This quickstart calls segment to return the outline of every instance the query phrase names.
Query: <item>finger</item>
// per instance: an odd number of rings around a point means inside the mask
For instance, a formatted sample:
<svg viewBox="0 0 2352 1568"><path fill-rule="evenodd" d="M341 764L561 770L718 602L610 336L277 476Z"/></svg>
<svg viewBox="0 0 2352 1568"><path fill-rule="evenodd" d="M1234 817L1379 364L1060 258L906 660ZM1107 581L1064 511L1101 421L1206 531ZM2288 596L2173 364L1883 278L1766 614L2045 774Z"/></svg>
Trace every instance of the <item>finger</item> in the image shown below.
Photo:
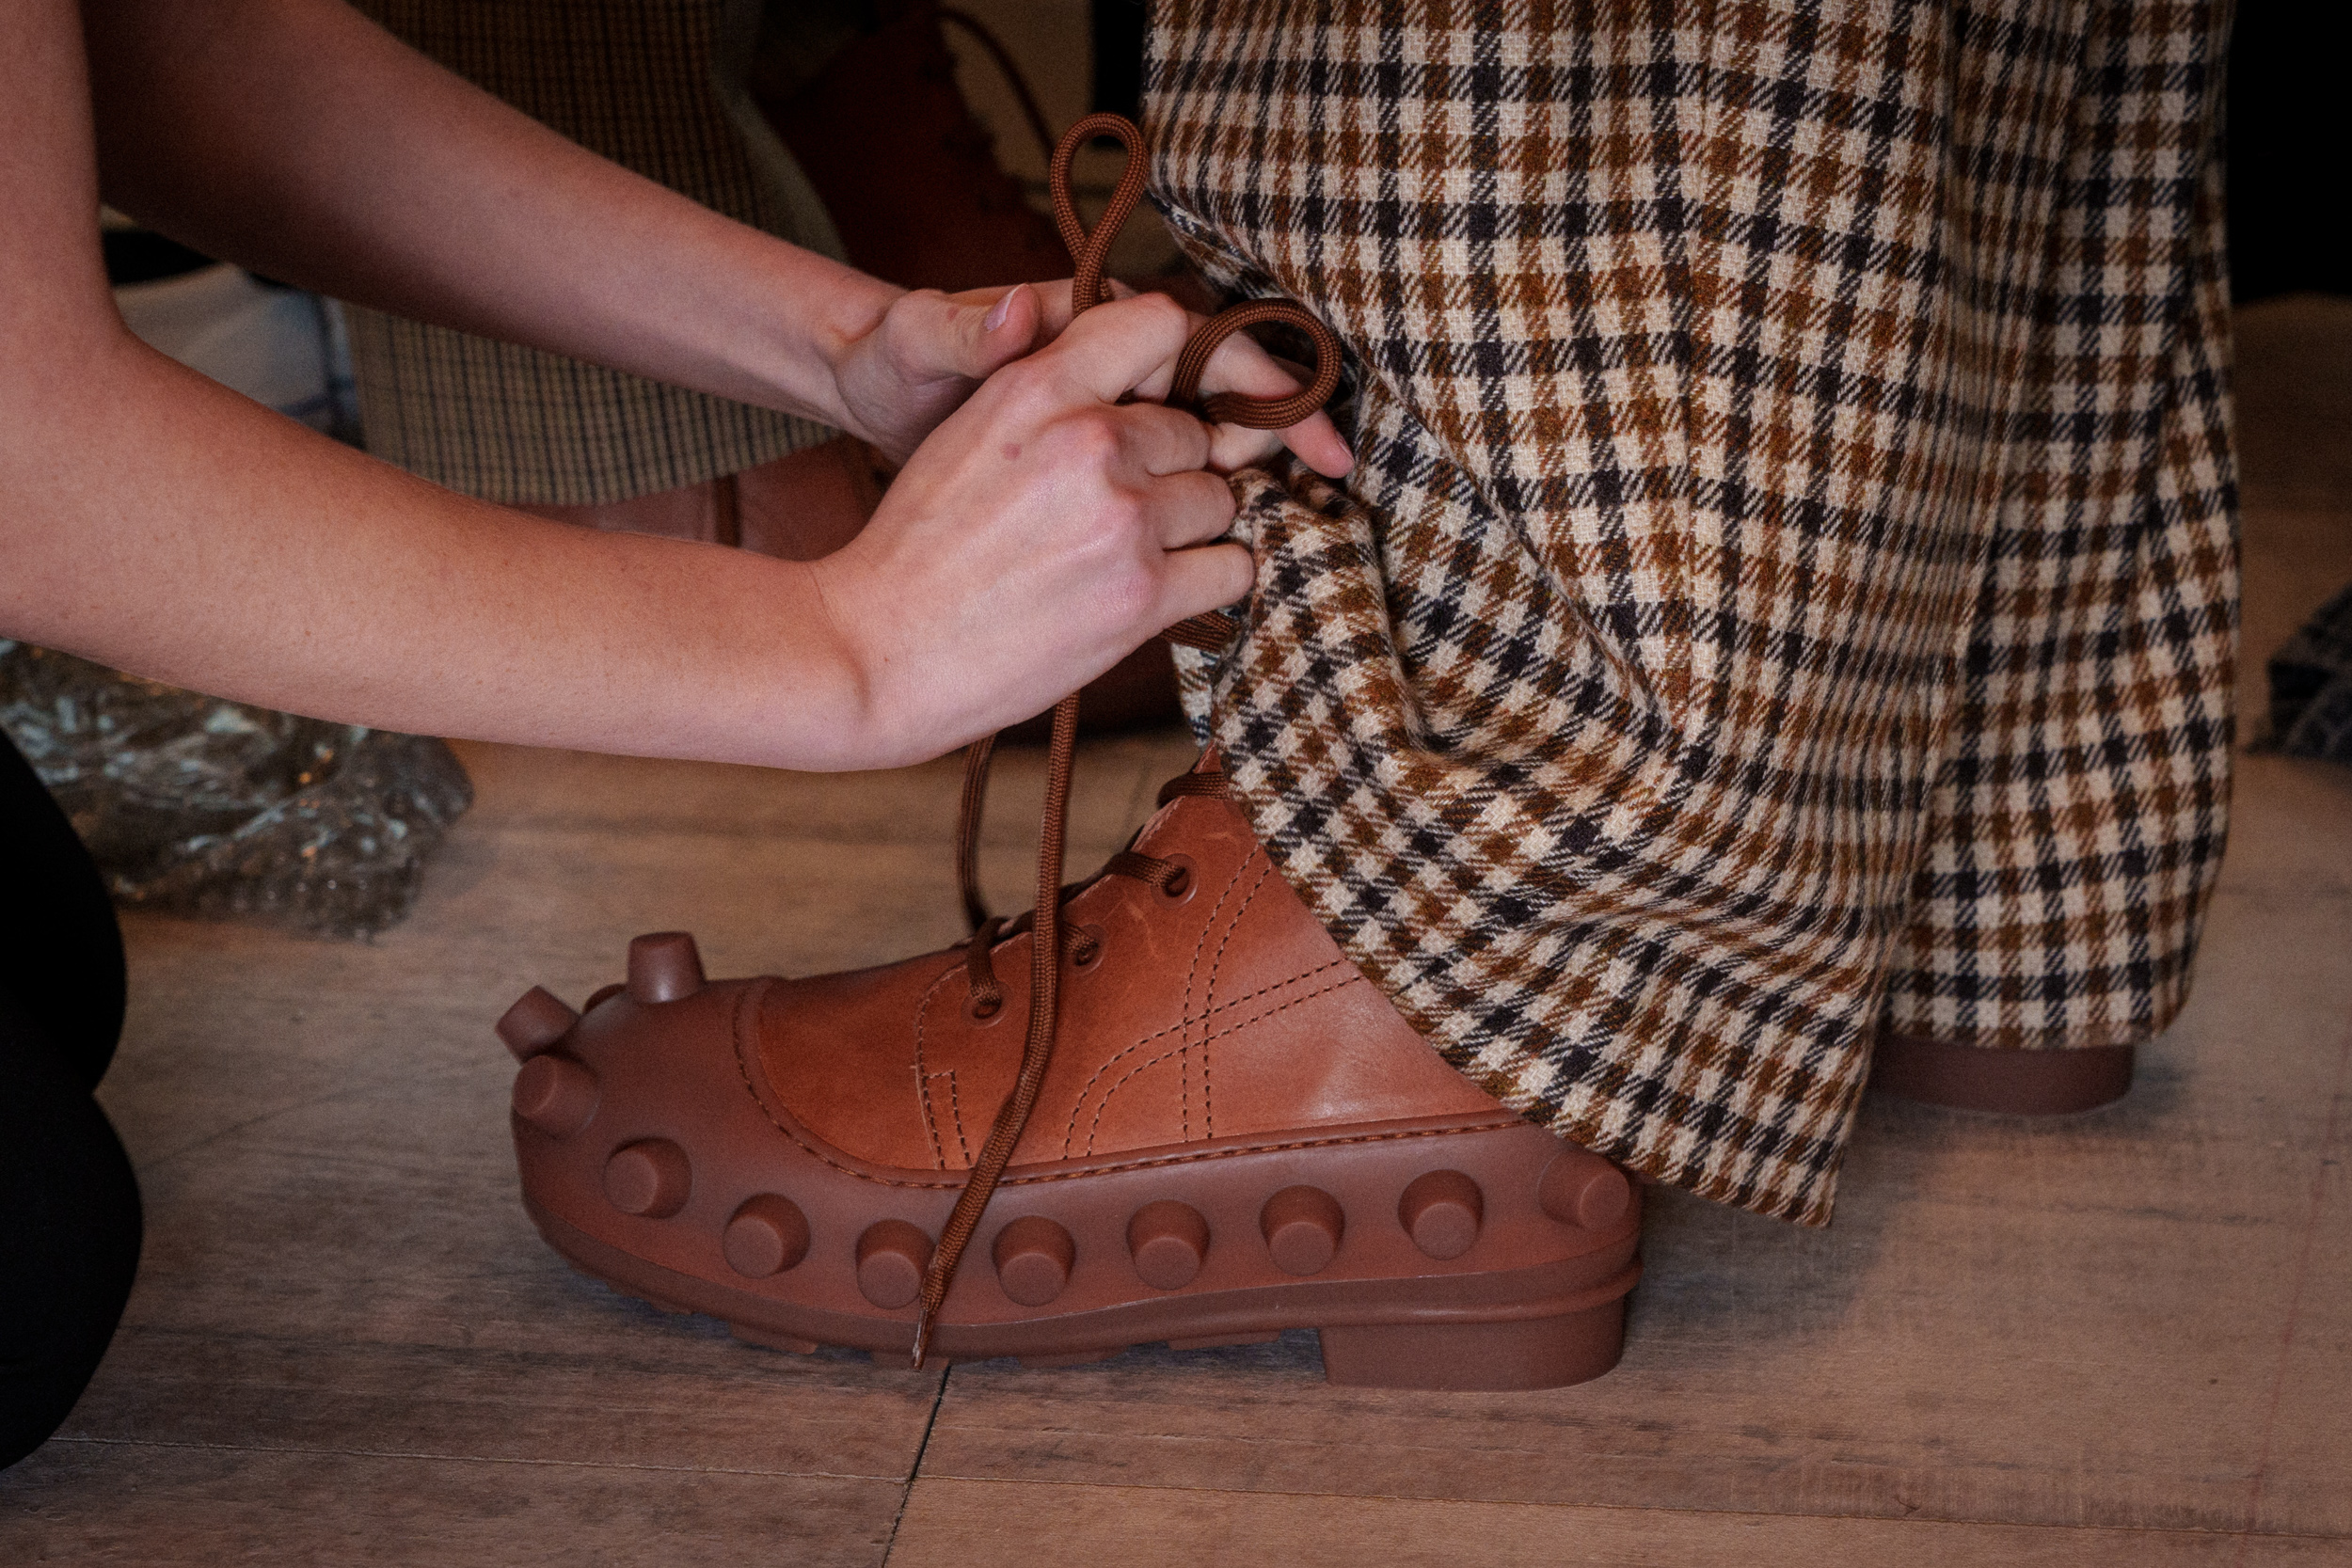
<svg viewBox="0 0 2352 1568"><path fill-rule="evenodd" d="M1072 306L1073 280L1068 277L1031 285L1042 307L1042 317L1038 342L1039 346L1057 338L1067 328L1073 318Z"/></svg>
<svg viewBox="0 0 2352 1568"><path fill-rule="evenodd" d="M1204 468L1212 458L1212 430L1192 415L1156 404L1144 403L1122 405L1109 415L1117 423L1122 453L1142 475L1160 476Z"/></svg>
<svg viewBox="0 0 2352 1568"><path fill-rule="evenodd" d="M1203 370L1200 391L1204 397L1227 390L1252 397L1282 397L1298 390L1309 379L1302 366L1297 372L1271 354L1247 331L1234 331L1218 344Z"/></svg>
<svg viewBox="0 0 2352 1568"><path fill-rule="evenodd" d="M1070 306L1073 280L1067 277L1056 280L1030 281L1025 285L1040 307L1041 321L1031 348L1043 346L1066 328L1072 317ZM959 292L947 297L961 305L977 305L985 310L1009 293L1007 287L995 286Z"/></svg>
<svg viewBox="0 0 2352 1568"><path fill-rule="evenodd" d="M1355 467L1354 453L1327 416L1319 412L1308 420L1279 433L1283 443L1308 466L1326 477L1336 480L1345 477Z"/></svg>
<svg viewBox="0 0 2352 1568"><path fill-rule="evenodd" d="M951 297L925 291L908 293L894 304L888 321L893 355L902 375L916 386L956 379L977 383L1036 346L1043 311L1034 288L1025 284L1000 290L973 291Z"/></svg>
<svg viewBox="0 0 2352 1568"><path fill-rule="evenodd" d="M1327 416L1319 414L1285 431L1263 431L1228 424L1215 425L1208 467L1225 473L1263 463L1286 446L1316 471L1331 479L1343 478L1354 467L1352 452Z"/></svg>
<svg viewBox="0 0 2352 1568"><path fill-rule="evenodd" d="M1031 351L1039 342L1043 311L1034 288L1023 283L1005 291L975 322L972 306L958 306L961 318L952 340L963 348L960 372L973 380L982 380L1005 365Z"/></svg>
<svg viewBox="0 0 2352 1568"><path fill-rule="evenodd" d="M1249 429L1246 427L1221 424L1213 427L1209 466L1223 474L1265 463L1284 448L1279 432Z"/></svg>
<svg viewBox="0 0 2352 1568"><path fill-rule="evenodd" d="M1163 294L1144 294L1098 306L1080 314L1054 343L1036 356L1041 368L1059 378L1071 392L1105 403L1114 403L1158 372L1165 372L1181 352L1189 325L1184 309Z"/></svg>
<svg viewBox="0 0 2352 1568"><path fill-rule="evenodd" d="M1216 544L1170 552L1165 559L1167 568L1162 579L1158 623L1163 628L1191 616L1221 609L1246 596L1254 581L1254 564L1248 549L1237 544Z"/></svg>
<svg viewBox="0 0 2352 1568"><path fill-rule="evenodd" d="M1230 485L1218 476L1198 469L1185 473L1169 475L1153 481L1146 499L1146 517L1163 549L1177 550L1216 540L1229 531L1236 509Z"/></svg>
<svg viewBox="0 0 2352 1568"><path fill-rule="evenodd" d="M1249 397L1279 398L1298 390L1309 379L1307 372L1273 356L1245 333L1237 332L1221 342L1203 371L1202 396L1232 390ZM1312 468L1328 478L1342 478L1353 469L1354 455L1327 416L1319 413L1279 433L1280 441ZM1239 435L1239 427L1219 426L1215 464L1221 467L1237 467L1263 461L1277 450L1275 442L1258 438L1257 433Z"/></svg>

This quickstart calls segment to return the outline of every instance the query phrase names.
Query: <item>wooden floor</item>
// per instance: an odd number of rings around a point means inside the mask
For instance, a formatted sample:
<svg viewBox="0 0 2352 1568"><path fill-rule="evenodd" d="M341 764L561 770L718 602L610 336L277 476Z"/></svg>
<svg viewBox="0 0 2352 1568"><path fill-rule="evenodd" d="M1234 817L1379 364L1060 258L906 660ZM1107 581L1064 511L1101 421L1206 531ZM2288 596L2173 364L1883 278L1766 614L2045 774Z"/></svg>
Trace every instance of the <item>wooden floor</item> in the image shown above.
<svg viewBox="0 0 2352 1568"><path fill-rule="evenodd" d="M511 1064L488 1023L532 980L575 1000L615 974L631 933L691 926L717 973L817 971L900 955L959 936L947 861L954 766L834 779L468 747L481 799L435 864L416 916L371 945L303 940L254 927L134 918L132 1028L103 1097L138 1164L150 1215L144 1273L108 1361L59 1437L0 1480L0 1562L1013 1564L1807 1563L2311 1564L2352 1561L2352 769L2249 754L2194 1003L2119 1107L2046 1126L1874 1102L1864 1114L1833 1228L1806 1233L1669 1194L1656 1205L1624 1366L1592 1386L1534 1395L1404 1395L1327 1387L1311 1337L1184 1356L1154 1348L1060 1371L993 1363L920 1374L844 1353L800 1359L735 1343L711 1321L660 1316L569 1272L538 1242L517 1206L504 1108ZM2352 305L2300 300L2245 313L2249 709L2260 706L2261 659L2352 567ZM1188 747L1156 736L1093 746L1083 757L1073 862L1112 850ZM1037 765L1015 757L992 816L993 876L1004 903L1022 902Z"/></svg>

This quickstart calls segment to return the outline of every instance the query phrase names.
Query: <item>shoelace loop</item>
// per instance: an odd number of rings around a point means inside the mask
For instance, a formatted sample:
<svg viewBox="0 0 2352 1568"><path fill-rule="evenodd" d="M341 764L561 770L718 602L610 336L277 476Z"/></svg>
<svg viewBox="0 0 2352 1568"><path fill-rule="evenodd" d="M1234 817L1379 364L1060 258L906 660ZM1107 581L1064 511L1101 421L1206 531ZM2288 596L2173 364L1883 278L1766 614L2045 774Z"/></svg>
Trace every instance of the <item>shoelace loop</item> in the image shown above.
<svg viewBox="0 0 2352 1568"><path fill-rule="evenodd" d="M1028 1024L1019 1071L969 1172L934 1250L919 1291L913 1364L923 1367L933 1326L962 1256L1008 1164L1042 1085L1055 1040L1062 958L1086 968L1100 953L1091 934L1064 931L1061 905L1079 889L1060 885L1079 697L1073 692L1053 708L1045 800L1040 828L1036 902L1030 913L1008 925L989 912L977 884L977 840L994 736L969 748L960 801L957 863L960 891L972 932L967 943L968 1006L977 1019L991 1018L1004 1006L1004 990L993 969L992 948L1027 925L1032 932ZM1095 113L1071 126L1053 151L1048 178L1057 225L1073 258L1073 313L1112 297L1104 268L1112 241L1141 198L1147 174L1141 132L1122 116ZM1339 383L1343 353L1335 334L1300 306L1285 300L1258 300L1229 307L1195 331L1179 356L1169 402L1193 407L1207 362L1227 337L1254 325L1281 322L1302 331L1313 346L1315 365L1310 386L1287 397L1270 400L1218 393L1197 410L1210 421L1279 430L1302 421L1327 401ZM1097 135L1113 136L1126 150L1126 162L1102 219L1089 230L1077 216L1070 177L1077 150ZM1113 857L1101 875L1128 877L1179 898L1189 885L1189 866L1128 849ZM1231 618L1215 612L1188 618L1162 633L1170 642L1220 653L1238 630ZM1222 772L1200 771L1178 777L1161 790L1160 804L1184 797L1228 795Z"/></svg>

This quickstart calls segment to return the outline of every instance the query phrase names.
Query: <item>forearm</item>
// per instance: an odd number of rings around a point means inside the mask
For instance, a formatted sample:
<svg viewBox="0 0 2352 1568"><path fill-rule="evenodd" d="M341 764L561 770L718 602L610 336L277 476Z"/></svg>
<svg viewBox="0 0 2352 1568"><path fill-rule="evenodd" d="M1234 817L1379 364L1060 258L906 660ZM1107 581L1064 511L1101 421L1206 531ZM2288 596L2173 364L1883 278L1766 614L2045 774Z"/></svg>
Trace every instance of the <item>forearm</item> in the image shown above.
<svg viewBox="0 0 2352 1568"><path fill-rule="evenodd" d="M899 291L728 219L584 150L401 45L337 0L86 0L103 190L114 204L200 248L340 297L856 429L833 376L846 344L870 333Z"/></svg>
<svg viewBox="0 0 2352 1568"><path fill-rule="evenodd" d="M715 547L566 529L438 490L270 414L125 340L97 364L83 363L35 399L9 399L18 425L0 464L0 550L10 565L0 585L0 633L56 646L166 681L280 708L386 727L548 745L813 768L866 765L872 730L856 660L835 634L809 568Z"/></svg>
<svg viewBox="0 0 2352 1568"><path fill-rule="evenodd" d="M1232 521L1231 489L1208 471L1212 434L1192 417L1133 396L1169 376L1190 324L1164 296L1101 307L1013 364L1043 322L1031 290L1003 295L993 326L978 307L909 293L854 348L843 383L895 417L906 464L872 522L850 546L815 563L545 523L440 490L327 440L160 356L130 336L109 300L92 217L98 189L82 43L71 0L19 0L0 8L0 636L29 639L174 683L295 711L390 727L537 743L810 768L876 767L925 758L1036 712L1160 628L1241 595L1250 580L1248 552L1215 541ZM211 35L175 40L196 55L220 47Z"/></svg>

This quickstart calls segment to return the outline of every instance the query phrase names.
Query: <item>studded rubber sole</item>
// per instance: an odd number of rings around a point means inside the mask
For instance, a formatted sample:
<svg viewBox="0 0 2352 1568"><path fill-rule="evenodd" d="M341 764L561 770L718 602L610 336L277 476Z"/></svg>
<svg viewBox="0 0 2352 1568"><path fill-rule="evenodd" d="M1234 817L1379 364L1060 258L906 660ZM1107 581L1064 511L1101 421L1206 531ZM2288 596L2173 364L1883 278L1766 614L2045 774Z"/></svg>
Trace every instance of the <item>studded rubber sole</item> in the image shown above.
<svg viewBox="0 0 2352 1568"><path fill-rule="evenodd" d="M1470 1389L1554 1387L1600 1375L1618 1360L1625 1298L1638 1278L1639 1196L1615 1166L1515 1117L1503 1114L1305 1129L1294 1134L1172 1145L1009 1168L944 1306L931 1354L953 1362L1012 1356L1033 1364L1094 1360L1147 1341L1189 1348L1263 1339L1289 1328L1319 1330L1329 1381L1359 1386ZM583 1271L658 1306L713 1315L751 1342L800 1352L834 1345L900 1355L912 1348L915 1292L962 1173L870 1166L801 1126L766 1081L756 1043L759 1011L776 982L637 984L628 990L600 996L584 1018L535 990L500 1026L524 1062L516 1081L514 1132L527 1210L550 1246Z"/></svg>
<svg viewBox="0 0 2352 1568"><path fill-rule="evenodd" d="M950 1364L1009 1357L1029 1368L1091 1364L1140 1344L1165 1342L1180 1352L1269 1342L1287 1328L1316 1327L1328 1383L1380 1387L1504 1391L1569 1386L1599 1376L1615 1367L1622 1351L1625 1297L1639 1277L1637 1263L1595 1289L1527 1303L1519 1309L1538 1315L1486 1318L1441 1307L1419 1321L1396 1322L1398 1303L1382 1292L1329 1292L1310 1310L1286 1312L1237 1291L1222 1301L1199 1299L1102 1315L1083 1325L1051 1322L968 1330L963 1325L941 1324L931 1359ZM847 1315L795 1308L757 1293L675 1273L618 1251L526 1201L526 1208L549 1245L581 1273L665 1312L701 1314L725 1322L736 1338L771 1350L808 1355L830 1347L868 1351L879 1360L904 1355L910 1325Z"/></svg>

